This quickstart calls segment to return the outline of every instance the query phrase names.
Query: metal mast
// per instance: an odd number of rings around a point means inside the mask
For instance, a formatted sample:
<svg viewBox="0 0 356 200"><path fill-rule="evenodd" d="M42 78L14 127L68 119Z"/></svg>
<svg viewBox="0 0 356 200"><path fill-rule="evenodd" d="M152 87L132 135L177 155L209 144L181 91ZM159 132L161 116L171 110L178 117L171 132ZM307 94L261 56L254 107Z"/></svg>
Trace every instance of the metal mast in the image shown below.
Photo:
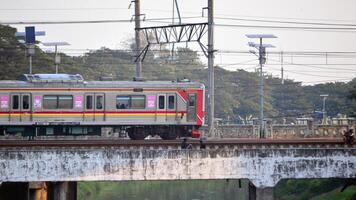
<svg viewBox="0 0 356 200"><path fill-rule="evenodd" d="M260 38L259 55L260 73L260 79L261 77L260 84L260 124L261 122L260 129L260 138L265 138L265 132L264 127L265 129L264 122L264 84L263 69L263 65L265 61L264 57L263 56L265 53L265 49L262 45L262 38Z"/></svg>
<svg viewBox="0 0 356 200"><path fill-rule="evenodd" d="M214 90L214 0L208 0L208 52L208 59L209 83L208 88L209 94L208 98L209 102L209 112L208 119L209 133L212 134L214 130L214 95L215 97Z"/></svg>
<svg viewBox="0 0 356 200"><path fill-rule="evenodd" d="M181 43L193 42L197 42L200 46L204 54L208 59L209 76L208 79L208 103L209 110L208 117L209 133L212 134L214 129L214 51L214 35L213 37L214 29L214 0L208 0L208 23L181 23L180 11L179 10L177 0L174 0L174 4L177 10L179 20L179 24L175 24L164 26L159 26L138 28L138 23L139 10L137 10L138 0L135 0L136 6L136 13L135 17L136 21L136 44L139 44L138 38L140 37L139 33L141 32L147 44L140 52L137 56L136 59L137 64L144 59L148 50L151 45L157 45ZM203 37L208 32L208 45L204 45L201 41ZM174 13L172 21L174 24Z"/></svg>
<svg viewBox="0 0 356 200"><path fill-rule="evenodd" d="M140 15L141 17L140 8L140 0L135 0L135 38L136 46L135 53L136 51L136 56L139 57L141 50L141 37L140 30L141 26ZM142 60L140 59L136 59L136 78L141 78L142 76Z"/></svg>
<svg viewBox="0 0 356 200"><path fill-rule="evenodd" d="M252 38L259 39L259 44L256 44L252 42L248 42L249 46L256 48L259 52L258 59L259 57L260 73L260 122L260 138L265 138L265 133L264 114L264 85L263 68L263 64L265 64L266 60L266 48L271 47L273 48L275 46L268 44L263 44L262 40L264 39L262 38L275 38L277 37L271 34L248 34L246 35L248 38Z"/></svg>
<svg viewBox="0 0 356 200"><path fill-rule="evenodd" d="M326 103L326 98L330 95L326 94L321 94L320 97L323 97L323 102L322 113L323 115L322 124L327 124L326 115L326 107L325 109Z"/></svg>
<svg viewBox="0 0 356 200"><path fill-rule="evenodd" d="M58 74L59 70L58 68L60 63L60 54L58 52L58 46L63 46L70 45L69 43L65 42L44 42L46 43L41 43L45 46L54 46L55 48L55 58L54 56L55 70L56 74Z"/></svg>

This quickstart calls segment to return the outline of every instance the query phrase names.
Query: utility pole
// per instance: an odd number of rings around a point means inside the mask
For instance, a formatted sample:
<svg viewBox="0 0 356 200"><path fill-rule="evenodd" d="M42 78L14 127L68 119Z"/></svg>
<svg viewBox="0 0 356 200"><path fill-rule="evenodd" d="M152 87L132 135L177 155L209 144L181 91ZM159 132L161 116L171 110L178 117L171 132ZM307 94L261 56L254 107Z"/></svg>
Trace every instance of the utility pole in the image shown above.
<svg viewBox="0 0 356 200"><path fill-rule="evenodd" d="M208 0L208 59L209 83L208 88L209 94L208 98L209 102L209 112L208 119L209 133L213 135L214 127L214 96L215 98L214 89L214 38L214 0Z"/></svg>
<svg viewBox="0 0 356 200"><path fill-rule="evenodd" d="M326 98L330 95L326 94L322 94L322 95L319 96L322 97L323 97L323 104L322 113L323 115L322 124L326 124L326 107L325 109L326 105Z"/></svg>
<svg viewBox="0 0 356 200"><path fill-rule="evenodd" d="M33 44L28 44L27 47L28 49L27 53L29 56L29 74L32 74L32 56L35 55L35 45Z"/></svg>
<svg viewBox="0 0 356 200"><path fill-rule="evenodd" d="M263 69L263 65L265 61L265 59L263 59L263 54L265 54L265 49L262 45L262 38L260 38L259 58L260 70L260 79L261 77L260 86L260 121L261 125L260 134L260 138L265 138L264 115L264 84Z"/></svg>
<svg viewBox="0 0 356 200"><path fill-rule="evenodd" d="M43 42L45 43L41 43L45 46L54 46L55 48L55 54L54 52L55 56L54 58L55 68L55 73L58 74L59 70L59 66L61 58L60 59L60 54L58 52L58 46L65 46L70 45L69 43L65 42Z"/></svg>
<svg viewBox="0 0 356 200"><path fill-rule="evenodd" d="M44 36L46 32L42 31L35 31L35 27L33 26L29 26L31 27L25 27L25 32L16 32L15 35L17 37L24 37L25 39L25 44L27 48L27 54L29 57L29 74L32 74L32 57L35 53L35 45L36 41L35 37L38 36Z"/></svg>
<svg viewBox="0 0 356 200"><path fill-rule="evenodd" d="M172 11L176 10L179 20L179 24L174 24L170 25L166 26L162 26L146 27L140 28L139 19L139 7L137 7L139 4L139 0L134 0L130 2L135 2L136 36L136 44L140 44L139 37L140 37L139 32L142 33L147 43L145 47L141 50L136 59L137 64L140 68L139 62L144 59L148 50L150 46L155 45L160 45L180 43L197 42L201 48L204 54L208 59L209 76L208 79L208 104L209 110L208 117L209 133L212 134L214 129L214 50L214 39L213 35L214 31L214 15L213 8L214 10L213 0L208 0L208 23L189 23L187 24L181 23L180 11L178 5L177 0L173 0L175 5ZM206 33L208 34L208 45L206 45L201 42ZM171 21L174 23L174 13ZM138 73L141 70L137 70Z"/></svg>
<svg viewBox="0 0 356 200"><path fill-rule="evenodd" d="M58 55L57 49L57 45L55 45L55 73L58 74L58 66L60 62L60 57Z"/></svg>
<svg viewBox="0 0 356 200"><path fill-rule="evenodd" d="M284 64L283 51L281 53L281 82L283 86L284 84Z"/></svg>
<svg viewBox="0 0 356 200"><path fill-rule="evenodd" d="M133 1L135 4L135 36L136 48L135 52L137 57L140 55L141 49L141 35L140 33L141 23L140 19L141 15L140 10L140 0L135 0ZM139 80L142 76L142 63L141 59L136 59L136 78L139 78Z"/></svg>
<svg viewBox="0 0 356 200"><path fill-rule="evenodd" d="M259 60L260 70L260 116L260 138L265 138L265 133L264 114L264 85L263 68L263 64L265 64L266 60L266 48L269 47L274 47L273 45L267 44L263 44L262 40L264 39L262 38L275 38L277 37L271 34L248 34L246 35L248 38L252 38L259 39L259 44L258 44L252 42L248 42L249 46L256 48L259 52L258 56Z"/></svg>

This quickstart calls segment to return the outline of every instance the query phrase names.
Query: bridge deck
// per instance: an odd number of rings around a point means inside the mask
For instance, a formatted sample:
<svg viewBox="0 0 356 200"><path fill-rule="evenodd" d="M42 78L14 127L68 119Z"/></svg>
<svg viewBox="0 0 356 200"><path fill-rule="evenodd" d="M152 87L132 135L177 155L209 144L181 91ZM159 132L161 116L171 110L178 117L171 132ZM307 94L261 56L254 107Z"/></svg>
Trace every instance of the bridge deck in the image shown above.
<svg viewBox="0 0 356 200"><path fill-rule="evenodd" d="M84 146L88 147L93 146L144 146L180 146L182 140L162 140L158 139L142 140L116 139L92 139L68 140L63 139L59 140L1 140L0 144L0 148L5 147L69 147ZM233 146L246 145L250 146L255 145L259 146L264 145L270 146L271 145L313 145L345 145L343 140L339 138L304 138L302 139L210 139L203 142L207 147L214 146L219 146L226 145ZM197 139L191 139L187 142L195 147L200 145L200 141Z"/></svg>

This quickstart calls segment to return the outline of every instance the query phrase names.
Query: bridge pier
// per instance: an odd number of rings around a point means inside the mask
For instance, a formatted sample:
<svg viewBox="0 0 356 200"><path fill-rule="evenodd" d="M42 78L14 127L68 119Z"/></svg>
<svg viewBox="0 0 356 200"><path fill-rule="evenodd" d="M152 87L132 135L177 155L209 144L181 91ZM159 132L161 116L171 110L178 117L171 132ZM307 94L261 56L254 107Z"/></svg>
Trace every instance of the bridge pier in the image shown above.
<svg viewBox="0 0 356 200"><path fill-rule="evenodd" d="M272 187L259 188L255 187L250 181L249 188L249 200L274 200L274 188Z"/></svg>
<svg viewBox="0 0 356 200"><path fill-rule="evenodd" d="M29 200L47 200L47 183L45 182L30 182L29 185Z"/></svg>
<svg viewBox="0 0 356 200"><path fill-rule="evenodd" d="M76 200L77 198L77 182L49 182L48 187L48 200Z"/></svg>

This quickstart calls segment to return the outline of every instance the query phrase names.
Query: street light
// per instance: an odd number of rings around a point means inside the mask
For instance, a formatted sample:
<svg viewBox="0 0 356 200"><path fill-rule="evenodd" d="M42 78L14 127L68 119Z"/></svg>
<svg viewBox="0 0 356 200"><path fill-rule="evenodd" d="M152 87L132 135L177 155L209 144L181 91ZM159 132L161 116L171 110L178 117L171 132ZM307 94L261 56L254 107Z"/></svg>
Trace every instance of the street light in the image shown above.
<svg viewBox="0 0 356 200"><path fill-rule="evenodd" d="M57 46L65 46L70 45L69 43L65 42L49 42L47 43L41 43L45 46L54 46L55 48L55 60L56 74L58 74L58 66L60 63L60 56L57 52Z"/></svg>
<svg viewBox="0 0 356 200"><path fill-rule="evenodd" d="M260 86L260 95L261 99L260 106L260 138L265 138L265 134L264 117L264 90L263 71L263 64L265 64L266 60L266 48L272 48L276 47L270 44L263 44L262 41L265 38L277 38L277 37L271 34L246 34L246 38L247 37L251 39L259 39L259 44L257 44L253 42L248 42L248 45L257 49L259 53L258 58L259 56L260 72L261 81ZM256 55L257 54L253 51L249 51L252 53Z"/></svg>
<svg viewBox="0 0 356 200"><path fill-rule="evenodd" d="M326 124L326 108L325 110L326 102L326 98L330 95L326 94L321 94L320 97L323 97L323 106L322 111L323 115L322 124Z"/></svg>
<svg viewBox="0 0 356 200"><path fill-rule="evenodd" d="M27 49L27 53L29 56L29 74L32 74L32 57L35 53L35 50L36 36L45 36L47 32L43 31L35 31L35 27L33 26L29 26L31 27L25 27L25 32L17 32L15 33L15 37L23 37L25 42L25 45Z"/></svg>

